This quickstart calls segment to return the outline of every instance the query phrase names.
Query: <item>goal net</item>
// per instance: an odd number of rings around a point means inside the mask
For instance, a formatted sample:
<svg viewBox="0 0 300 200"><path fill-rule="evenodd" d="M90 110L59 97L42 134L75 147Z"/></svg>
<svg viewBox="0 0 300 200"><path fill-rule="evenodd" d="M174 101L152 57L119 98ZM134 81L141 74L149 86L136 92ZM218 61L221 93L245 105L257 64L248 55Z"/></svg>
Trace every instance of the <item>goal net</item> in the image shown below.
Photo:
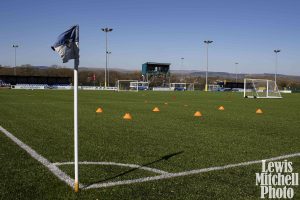
<svg viewBox="0 0 300 200"><path fill-rule="evenodd" d="M118 93L120 91L138 91L138 86L137 88L138 80L118 80L117 83L117 89Z"/></svg>
<svg viewBox="0 0 300 200"><path fill-rule="evenodd" d="M244 97L247 98L282 98L277 86L276 82L272 80L260 79L244 79Z"/></svg>

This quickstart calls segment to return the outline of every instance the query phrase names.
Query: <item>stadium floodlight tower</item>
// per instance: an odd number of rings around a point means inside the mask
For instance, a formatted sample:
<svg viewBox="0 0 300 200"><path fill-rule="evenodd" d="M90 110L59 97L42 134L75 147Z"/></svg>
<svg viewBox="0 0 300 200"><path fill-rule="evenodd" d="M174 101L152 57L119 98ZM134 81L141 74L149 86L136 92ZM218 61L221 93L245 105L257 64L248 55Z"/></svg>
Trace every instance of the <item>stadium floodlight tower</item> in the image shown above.
<svg viewBox="0 0 300 200"><path fill-rule="evenodd" d="M277 77L278 63L278 53L282 51L278 49L276 49L275 51L274 49L275 55L275 73L274 78L276 84L277 82Z"/></svg>
<svg viewBox="0 0 300 200"><path fill-rule="evenodd" d="M14 74L16 77L16 72L17 60L16 62L17 58L17 50L16 49L20 46L16 44L13 44L12 46L15 50L15 61Z"/></svg>
<svg viewBox="0 0 300 200"><path fill-rule="evenodd" d="M114 30L111 28L107 28L107 27L105 28L100 29L105 32L106 44L106 60L105 75L105 89L107 86L107 68L108 54L108 37L107 39L108 32L110 32Z"/></svg>
<svg viewBox="0 0 300 200"><path fill-rule="evenodd" d="M205 90L206 91L208 91L208 48L209 44L213 42L212 40L205 40L204 42L206 45L206 51L207 55L206 53L207 59L206 74Z"/></svg>

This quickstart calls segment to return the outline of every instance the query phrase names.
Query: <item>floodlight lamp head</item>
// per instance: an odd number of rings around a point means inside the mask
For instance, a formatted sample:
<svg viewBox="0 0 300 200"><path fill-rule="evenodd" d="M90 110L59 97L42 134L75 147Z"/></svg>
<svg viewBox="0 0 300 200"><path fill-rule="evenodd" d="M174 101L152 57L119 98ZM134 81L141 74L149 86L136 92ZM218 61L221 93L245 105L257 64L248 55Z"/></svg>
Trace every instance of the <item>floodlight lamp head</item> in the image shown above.
<svg viewBox="0 0 300 200"><path fill-rule="evenodd" d="M214 41L209 40L205 40L204 43L209 44L213 42Z"/></svg>
<svg viewBox="0 0 300 200"><path fill-rule="evenodd" d="M102 28L101 30L105 32L110 32L114 29L110 28Z"/></svg>
<svg viewBox="0 0 300 200"><path fill-rule="evenodd" d="M282 51L278 49L273 51L276 53L278 53Z"/></svg>
<svg viewBox="0 0 300 200"><path fill-rule="evenodd" d="M16 48L20 47L17 45L12 45L12 47Z"/></svg>

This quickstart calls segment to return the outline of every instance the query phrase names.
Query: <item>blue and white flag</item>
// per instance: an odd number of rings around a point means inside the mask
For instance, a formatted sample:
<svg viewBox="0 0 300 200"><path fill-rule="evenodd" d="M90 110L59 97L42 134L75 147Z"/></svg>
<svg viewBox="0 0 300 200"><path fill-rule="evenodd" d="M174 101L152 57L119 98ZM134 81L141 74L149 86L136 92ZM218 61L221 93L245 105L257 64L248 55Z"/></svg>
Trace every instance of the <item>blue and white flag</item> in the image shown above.
<svg viewBox="0 0 300 200"><path fill-rule="evenodd" d="M51 46L52 49L57 52L61 56L63 63L65 63L69 61L71 59L75 59L78 63L79 57L79 26L77 25L73 26L71 28L59 35L57 40L53 46Z"/></svg>

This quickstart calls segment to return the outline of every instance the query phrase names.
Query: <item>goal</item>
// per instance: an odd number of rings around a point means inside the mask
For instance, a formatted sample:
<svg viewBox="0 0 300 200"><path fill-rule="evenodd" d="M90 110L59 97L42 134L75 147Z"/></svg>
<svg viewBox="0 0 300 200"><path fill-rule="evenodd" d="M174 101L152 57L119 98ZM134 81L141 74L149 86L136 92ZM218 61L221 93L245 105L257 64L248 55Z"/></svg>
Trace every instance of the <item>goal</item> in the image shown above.
<svg viewBox="0 0 300 200"><path fill-rule="evenodd" d="M272 80L262 79L244 79L244 97L247 98L282 98L282 97L278 89L276 82Z"/></svg>
<svg viewBox="0 0 300 200"><path fill-rule="evenodd" d="M138 80L118 80L116 85L117 89L118 92L123 91L138 91L138 87L136 87L136 86L138 82Z"/></svg>

